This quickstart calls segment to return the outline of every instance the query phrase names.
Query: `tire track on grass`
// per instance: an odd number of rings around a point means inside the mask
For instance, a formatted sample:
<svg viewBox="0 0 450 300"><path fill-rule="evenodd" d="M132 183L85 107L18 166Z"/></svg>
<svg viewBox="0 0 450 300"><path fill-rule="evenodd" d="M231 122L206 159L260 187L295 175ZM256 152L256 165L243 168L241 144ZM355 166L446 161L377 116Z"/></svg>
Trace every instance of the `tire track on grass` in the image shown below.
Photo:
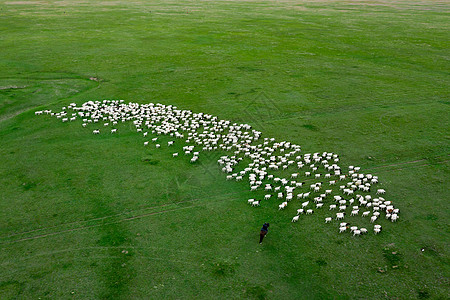
<svg viewBox="0 0 450 300"><path fill-rule="evenodd" d="M151 206L133 210L126 211L121 213L109 215L101 217L85 220L75 221L56 225L47 227L39 228L27 231L14 233L0 237L0 240L20 235L23 235L51 229L56 229L61 227L80 224L92 222L101 221L111 218L118 217L129 214L132 214L136 212L139 212L166 207L168 206L179 205L203 200L206 198L197 198L173 203L162 204L164 205ZM240 193L241 192L233 192L214 196L207 198L209 199L217 197L228 196ZM141 215L137 215L135 218Z"/></svg>
<svg viewBox="0 0 450 300"><path fill-rule="evenodd" d="M103 221L107 219L149 210L161 208L169 206L178 205L186 203L193 203L206 199L204 198L197 198L179 202L147 207L140 209L132 210L121 213L80 221L76 221L57 225L48 227L40 228L28 231L20 232L0 237L0 240L6 239L20 235L24 235L41 231L60 228L66 226L85 224L91 222ZM0 242L0 244L11 244L17 242L37 239L64 233L113 224L125 221L129 221L142 218L153 215L188 208L197 207L201 205L196 205L194 206L171 209L155 212L146 213L124 218L114 222L89 225L53 232L15 240L8 242ZM393 164L380 165L364 169L366 170L370 170L394 167L398 166L407 165L410 167L418 167L431 165L431 163L412 166L409 165L429 160L427 159L422 159L418 160L409 161ZM214 197L231 196L241 192L232 192L225 194L217 195ZM314 181L314 178L303 180L306 182ZM395 168L387 171L389 172L399 170L399 168ZM443 161L438 161L438 163L445 163L450 160L445 160ZM437 156L436 158L443 157L441 156ZM220 202L219 200L214 202ZM443 155L446 156L450 155Z"/></svg>
<svg viewBox="0 0 450 300"><path fill-rule="evenodd" d="M52 232L44 234L23 238L11 241L1 242L0 241L0 245L8 245L20 242L38 239L76 231L87 229L116 224L128 221L131 221L151 216L165 213L179 211L184 209L195 208L203 206L204 205L193 205L186 207L177 207L177 208L143 214L140 215L132 216L115 221L104 223L82 226L75 228ZM180 202L178 203L192 202L196 202L205 199L200 197L199 199L195 199L187 201ZM206 204L213 203L217 203L231 200L228 198L224 198L226 199L206 203ZM240 192L232 192L234 193L223 194L217 196L227 196L239 193ZM173 204L164 205L164 206L173 205Z"/></svg>

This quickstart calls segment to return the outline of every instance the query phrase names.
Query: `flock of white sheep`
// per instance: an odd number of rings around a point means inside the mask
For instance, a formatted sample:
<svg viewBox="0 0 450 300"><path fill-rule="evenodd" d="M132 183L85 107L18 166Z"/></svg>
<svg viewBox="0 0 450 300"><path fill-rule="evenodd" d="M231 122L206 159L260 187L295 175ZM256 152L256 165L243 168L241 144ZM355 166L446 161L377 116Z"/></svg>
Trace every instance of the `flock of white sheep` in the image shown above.
<svg viewBox="0 0 450 300"><path fill-rule="evenodd" d="M262 137L262 133L245 124L233 123L205 113L194 113L189 110L181 110L173 105L126 103L122 100L105 100L101 101L89 101L79 106L74 103L62 108L61 112L54 112L50 110L36 111L36 115L47 114L66 122L74 121L78 118L83 119L82 127L94 126L93 134L107 133L116 135L118 123L130 121L144 139L143 146L161 148L161 142L158 136L165 135L175 138L167 143L167 147L173 146L177 138L183 144L182 150L194 164L199 158L200 153L206 151L220 150L230 154L219 157L218 163L222 171L226 173L226 179L240 181L245 179L249 181L250 190L261 196L247 200L253 208L277 199L279 210L283 210L290 204L297 206L297 214L292 218L292 222L297 222L302 215L311 215L315 210L328 208L329 216L325 218L325 223L339 222L339 233L349 232L355 236L367 233L367 228L360 228L343 221L349 211L351 217L358 216L369 219L374 224L382 215L393 222L399 219L399 209L395 208L391 202L384 199L385 190L371 188L378 183L378 176L362 173L359 167L349 166L347 170L342 170L339 164L339 155L329 152L301 154L301 146L285 141L277 142L274 138ZM381 225L373 224L373 233L378 234L381 230ZM173 152L172 157L178 157L179 152ZM156 136L150 139L149 134Z"/></svg>

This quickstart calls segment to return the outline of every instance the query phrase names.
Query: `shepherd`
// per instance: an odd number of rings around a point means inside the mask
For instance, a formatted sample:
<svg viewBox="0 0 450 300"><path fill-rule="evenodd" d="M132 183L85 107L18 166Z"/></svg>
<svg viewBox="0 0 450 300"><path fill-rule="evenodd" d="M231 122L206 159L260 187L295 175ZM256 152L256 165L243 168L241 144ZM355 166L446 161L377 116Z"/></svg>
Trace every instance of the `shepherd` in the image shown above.
<svg viewBox="0 0 450 300"><path fill-rule="evenodd" d="M268 232L268 228L270 225L270 224L266 222L267 223L264 223L261 229L260 234L260 242L259 242L261 245L264 238L267 234Z"/></svg>

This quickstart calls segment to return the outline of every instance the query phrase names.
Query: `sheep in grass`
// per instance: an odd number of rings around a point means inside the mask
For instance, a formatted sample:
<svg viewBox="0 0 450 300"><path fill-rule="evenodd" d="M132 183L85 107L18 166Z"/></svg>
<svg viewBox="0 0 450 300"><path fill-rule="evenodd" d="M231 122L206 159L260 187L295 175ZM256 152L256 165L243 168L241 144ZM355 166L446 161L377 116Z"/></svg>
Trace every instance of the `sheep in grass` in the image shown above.
<svg viewBox="0 0 450 300"><path fill-rule="evenodd" d="M357 229L353 231L353 236L357 236L361 235L361 231Z"/></svg>
<svg viewBox="0 0 450 300"><path fill-rule="evenodd" d="M329 210L333 210L336 209L337 206L334 204L330 205L329 206Z"/></svg>
<svg viewBox="0 0 450 300"><path fill-rule="evenodd" d="M265 200L269 200L270 199L272 195L268 194L267 193L264 197Z"/></svg>
<svg viewBox="0 0 450 300"><path fill-rule="evenodd" d="M377 216L372 216L370 220L371 223L375 222L377 220Z"/></svg>
<svg viewBox="0 0 450 300"><path fill-rule="evenodd" d="M279 210L281 210L285 208L286 208L286 207L288 203L287 202L283 202L283 203L279 205Z"/></svg>
<svg viewBox="0 0 450 300"><path fill-rule="evenodd" d="M300 215L298 214L303 214L304 213L304 209L297 209L297 214Z"/></svg>
<svg viewBox="0 0 450 300"><path fill-rule="evenodd" d="M354 216L358 215L359 211L360 210L352 210L351 212L351 216Z"/></svg>
<svg viewBox="0 0 450 300"><path fill-rule="evenodd" d="M332 222L332 218L330 217L326 217L325 219L325 223L327 223Z"/></svg>
<svg viewBox="0 0 450 300"><path fill-rule="evenodd" d="M93 134L96 135L94 134L99 134L100 132L98 129L97 130L93 130Z"/></svg>
<svg viewBox="0 0 450 300"><path fill-rule="evenodd" d="M256 200L254 199L248 199L248 203L251 204Z"/></svg>
<svg viewBox="0 0 450 300"><path fill-rule="evenodd" d="M378 189L376 193L377 194L385 194L385 190L383 189Z"/></svg>
<svg viewBox="0 0 450 300"><path fill-rule="evenodd" d="M309 201L304 202L302 204L302 208L305 208L309 203Z"/></svg>
<svg viewBox="0 0 450 300"><path fill-rule="evenodd" d="M374 228L374 233L375 235L381 232L382 229L380 225L375 225Z"/></svg>
<svg viewBox="0 0 450 300"><path fill-rule="evenodd" d="M339 233L342 233L346 231L347 229L347 227L345 226L341 226L343 227L339 227Z"/></svg>
<svg viewBox="0 0 450 300"><path fill-rule="evenodd" d="M253 201L251 205L254 207L256 206L260 206L260 201Z"/></svg>
<svg viewBox="0 0 450 300"><path fill-rule="evenodd" d="M330 185L336 184L337 180L343 180L350 177L350 184L342 187L341 191L345 188L345 193L350 195L358 189L366 192L377 176L359 173L359 167L350 168L349 176L342 174L341 169L337 164L339 160L337 155L328 152L299 155L300 146L285 142L278 142L272 138L264 138L258 141L262 133L252 129L248 124L232 123L207 114L181 110L172 105L127 103L117 100L106 100L102 101L91 101L84 103L81 107L71 104L58 113L51 112L52 116L67 121L79 116L84 124L95 123L110 124L114 126L119 122L131 121L136 128L145 137L150 133L158 135L166 135L183 139L192 146L183 147L183 152L197 158L204 151L221 149L233 154L222 156L219 160L220 168L226 173L226 178L239 180L250 172L255 176L249 176L251 190L264 186L261 181L278 179L279 185L274 195L281 191L279 186L285 186L290 185L296 188L302 187L302 183L295 181L302 173L287 174L291 179L281 177L275 178L274 174L269 174L265 171L279 170L296 164L299 168L310 166L306 176L325 177ZM389 203L384 203L382 199L377 205L369 199L363 199L365 207L376 207L375 212L385 210L387 214L397 214ZM234 169L244 157L251 160L243 171L238 172ZM331 191L326 189L323 194L315 199L318 209ZM297 195L298 200L310 197L309 193L303 192ZM293 194L293 190L283 190L286 200L290 199L289 194ZM320 191L320 185L314 185L313 193ZM151 142L158 143L159 139L154 137ZM194 152L194 147L198 147L199 152ZM67 110L72 110L76 112L71 114ZM353 204L352 198L347 203ZM166 145L171 146L172 140ZM323 174L319 168L324 168ZM295 159L289 160L292 155Z"/></svg>
<svg viewBox="0 0 450 300"><path fill-rule="evenodd" d="M311 209L308 209L306 212L306 214L312 214L315 212Z"/></svg>
<svg viewBox="0 0 450 300"><path fill-rule="evenodd" d="M397 214L392 214L391 216L391 220L392 222L396 222L398 219L399 218Z"/></svg>
<svg viewBox="0 0 450 300"><path fill-rule="evenodd" d="M366 234L368 232L366 228L360 228L361 235L362 234Z"/></svg>
<svg viewBox="0 0 450 300"><path fill-rule="evenodd" d="M340 220L344 219L345 213L336 213L336 220Z"/></svg>
<svg viewBox="0 0 450 300"><path fill-rule="evenodd" d="M292 219L292 222L297 222L299 219L299 215L296 215L298 216L294 216Z"/></svg>

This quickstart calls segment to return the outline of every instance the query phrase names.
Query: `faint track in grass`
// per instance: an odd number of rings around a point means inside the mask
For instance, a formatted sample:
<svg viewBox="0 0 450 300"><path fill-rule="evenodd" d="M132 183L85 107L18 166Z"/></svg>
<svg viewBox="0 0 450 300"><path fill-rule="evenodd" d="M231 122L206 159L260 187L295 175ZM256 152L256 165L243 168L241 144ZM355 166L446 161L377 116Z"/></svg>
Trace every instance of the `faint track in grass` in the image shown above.
<svg viewBox="0 0 450 300"><path fill-rule="evenodd" d="M191 208L199 207L202 205L193 205L186 207L177 207L175 208L135 215L133 215L114 221L104 223L80 226L78 227L41 234L9 241L1 241L0 245L12 244L18 242L37 239L75 231L109 225L138 219L154 215ZM29 233L34 233L51 229L60 228L66 226L81 224L91 222L102 221L106 219L131 214L138 211L154 209L170 206L177 206L184 203L195 202L203 200L205 198L199 198L157 206L148 207L143 209L133 210L121 213L102 217L88 220L71 222L53 226L13 234L6 236L0 237L0 240L21 235L25 235ZM220 197L238 194L239 192L230 193L218 195ZM229 197L223 200L213 201L216 202L229 201ZM207 198L211 200L211 197Z"/></svg>
<svg viewBox="0 0 450 300"><path fill-rule="evenodd" d="M86 220L70 222L48 227L40 228L28 231L20 232L0 237L0 241L0 245L6 245L24 241L33 240L76 231L125 222L165 213L177 211L190 208L201 207L201 204L184 207L176 207L185 203L194 203L206 199L204 198L197 198L178 202L148 207L140 209L132 210L121 213ZM431 163L414 165L414 164L427 161L428 159L417 160L409 161L392 164L381 165L368 168L364 170L374 170L394 167L393 169L385 171L394 171L402 169L397 166L420 167L433 164ZM6 239L53 229L59 229L65 226L70 226L73 225L81 225L83 226L51 232L17 239L10 241L1 241ZM166 207L175 206L175 208L143 213L142 212L154 209L165 208ZM241 193L240 192L233 192L216 196L217 197L229 196ZM104 220L124 216L125 217L115 221L103 222ZM84 224L91 222L98 222L101 221L99 224L83 225ZM450 160L440 160L436 163L446 163ZM229 201L228 197L227 199L214 201L215 202ZM442 155L433 158L447 157L450 155ZM304 180L307 182L312 181L315 179L314 178ZM141 212L141 214L133 215L136 212Z"/></svg>

